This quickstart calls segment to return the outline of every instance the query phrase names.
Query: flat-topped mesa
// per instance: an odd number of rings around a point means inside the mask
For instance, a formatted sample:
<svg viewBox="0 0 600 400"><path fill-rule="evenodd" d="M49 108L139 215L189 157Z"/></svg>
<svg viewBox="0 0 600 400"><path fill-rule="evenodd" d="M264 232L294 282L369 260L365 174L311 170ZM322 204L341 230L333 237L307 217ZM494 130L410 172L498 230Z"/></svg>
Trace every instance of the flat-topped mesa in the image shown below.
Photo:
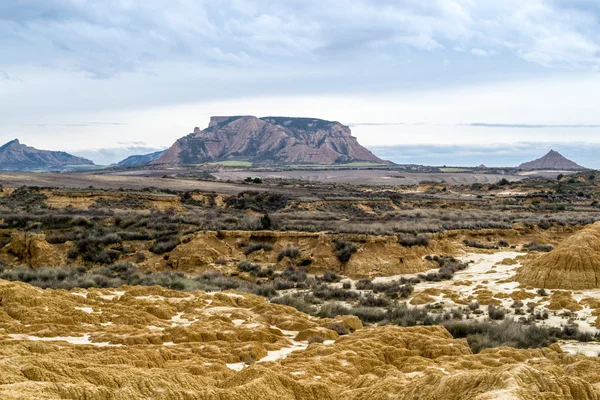
<svg viewBox="0 0 600 400"><path fill-rule="evenodd" d="M231 118L233 117L229 116L211 116L208 128L210 128Z"/></svg>
<svg viewBox="0 0 600 400"><path fill-rule="evenodd" d="M208 128L201 130L197 127L193 133L180 139L161 157L152 163L159 164L197 164L225 160L235 160L284 164L298 163L327 164L346 163L356 161L365 161L379 163L384 162L358 143L348 127L338 122L312 118L274 117L258 118L254 116L246 115L242 116L212 116Z"/></svg>

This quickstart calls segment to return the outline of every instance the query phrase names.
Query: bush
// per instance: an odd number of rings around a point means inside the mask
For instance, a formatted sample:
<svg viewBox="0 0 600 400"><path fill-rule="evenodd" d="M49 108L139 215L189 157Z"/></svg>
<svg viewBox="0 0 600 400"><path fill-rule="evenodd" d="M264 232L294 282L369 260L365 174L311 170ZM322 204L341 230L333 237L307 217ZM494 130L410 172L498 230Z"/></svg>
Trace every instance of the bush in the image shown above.
<svg viewBox="0 0 600 400"><path fill-rule="evenodd" d="M157 239L154 243L149 249L152 253L157 254L163 254L171 251L175 249L179 244L178 240L174 239Z"/></svg>
<svg viewBox="0 0 600 400"><path fill-rule="evenodd" d="M345 290L340 288L333 288L326 285L322 285L313 290L313 295L318 298L324 300L332 300L332 299L345 301L358 299L360 296L358 292L349 290Z"/></svg>
<svg viewBox="0 0 600 400"><path fill-rule="evenodd" d="M288 266L280 276L290 281L298 283L300 282L304 282L308 279L307 278L306 270L302 268L297 268L290 266Z"/></svg>
<svg viewBox="0 0 600 400"><path fill-rule="evenodd" d="M504 346L508 346L518 348L537 348L546 347L556 341L556 332L552 330L532 325L527 325L516 322L510 319L507 319L500 323L486 322L478 322L450 321L443 324L454 338L466 338L469 345L474 353L479 353L482 349Z"/></svg>
<svg viewBox="0 0 600 400"><path fill-rule="evenodd" d="M326 270L323 275L322 280L329 283L335 282L339 282L341 279L341 278L337 273L327 270Z"/></svg>
<svg viewBox="0 0 600 400"><path fill-rule="evenodd" d="M371 294L361 298L359 302L359 305L363 307L386 307L390 305L390 301L384 297L376 297Z"/></svg>
<svg viewBox="0 0 600 400"><path fill-rule="evenodd" d="M271 303L279 304L289 306L307 314L315 314L316 309L308 300L305 296L296 293L292 295L289 294L271 299Z"/></svg>
<svg viewBox="0 0 600 400"><path fill-rule="evenodd" d="M493 306L495 305L490 304L488 307L488 314L490 319L493 320L503 320L505 317L506 312L504 309Z"/></svg>
<svg viewBox="0 0 600 400"><path fill-rule="evenodd" d="M317 343L322 343L325 341L323 337L316 335L308 338L308 344Z"/></svg>
<svg viewBox="0 0 600 400"><path fill-rule="evenodd" d="M387 318L387 312L376 308L363 307L358 308L354 308L350 310L351 314L356 316L362 321L368 323L373 323L382 321Z"/></svg>
<svg viewBox="0 0 600 400"><path fill-rule="evenodd" d="M398 243L403 246L405 247L422 246L428 246L429 244L429 239L428 237L423 235L419 236L411 236L406 235L402 236L398 236Z"/></svg>
<svg viewBox="0 0 600 400"><path fill-rule="evenodd" d="M354 244L343 239L335 239L333 242L336 256L341 263L344 264L348 262L353 254L357 253L357 248Z"/></svg>
<svg viewBox="0 0 600 400"><path fill-rule="evenodd" d="M260 250L264 250L265 252L272 251L273 247L270 243L250 243L244 250L244 254L247 256L255 252Z"/></svg>
<svg viewBox="0 0 600 400"><path fill-rule="evenodd" d="M320 318L334 318L341 315L351 315L350 311L351 310L339 303L335 302L329 302L324 304L323 304L317 314Z"/></svg>
<svg viewBox="0 0 600 400"><path fill-rule="evenodd" d="M337 323L332 323L328 325L327 326L328 329L335 331L338 335L342 336L351 333L350 330L340 323L335 322Z"/></svg>
<svg viewBox="0 0 600 400"><path fill-rule="evenodd" d="M283 250L279 252L277 259L278 263L279 262L284 258L286 257L293 260L298 258L299 256L300 258L300 251L298 248L294 247L288 247Z"/></svg>
<svg viewBox="0 0 600 400"><path fill-rule="evenodd" d="M245 260L238 264L237 271L240 272L246 272L250 274L251 275L255 276L259 273L261 269L261 265L251 263Z"/></svg>
<svg viewBox="0 0 600 400"><path fill-rule="evenodd" d="M359 290L372 290L373 288L373 284L372 280L368 279L360 279L356 284L356 289Z"/></svg>
<svg viewBox="0 0 600 400"><path fill-rule="evenodd" d="M498 249L498 245L489 244L485 244L478 241L472 240L465 240L462 242L466 245L465 246L474 248L483 249Z"/></svg>
<svg viewBox="0 0 600 400"><path fill-rule="evenodd" d="M524 245L522 247L528 251L549 252L553 250L553 246L549 245L542 245L532 242L531 242Z"/></svg>

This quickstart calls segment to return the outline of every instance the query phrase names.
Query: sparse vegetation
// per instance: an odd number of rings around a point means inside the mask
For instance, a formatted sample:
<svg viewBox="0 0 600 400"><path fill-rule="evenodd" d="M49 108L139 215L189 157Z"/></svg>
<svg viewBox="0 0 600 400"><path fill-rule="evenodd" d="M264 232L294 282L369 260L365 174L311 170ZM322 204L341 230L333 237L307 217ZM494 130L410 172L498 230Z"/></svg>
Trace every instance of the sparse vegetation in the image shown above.
<svg viewBox="0 0 600 400"><path fill-rule="evenodd" d="M357 248L354 244L343 239L335 239L333 242L336 256L340 262L344 264L348 262L353 254L357 252Z"/></svg>

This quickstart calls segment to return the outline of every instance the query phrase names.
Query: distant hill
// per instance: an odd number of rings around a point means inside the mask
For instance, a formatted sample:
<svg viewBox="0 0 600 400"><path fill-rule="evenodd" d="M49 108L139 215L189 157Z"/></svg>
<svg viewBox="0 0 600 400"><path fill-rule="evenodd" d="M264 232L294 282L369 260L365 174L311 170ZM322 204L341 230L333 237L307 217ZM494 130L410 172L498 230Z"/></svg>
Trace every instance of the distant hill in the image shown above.
<svg viewBox="0 0 600 400"><path fill-rule="evenodd" d="M552 150L541 158L528 162L522 164L518 166L519 169L532 170L546 169L559 170L582 170L587 169L566 158L559 153L553 150Z"/></svg>
<svg viewBox="0 0 600 400"><path fill-rule="evenodd" d="M94 165L92 161L84 158L74 156L65 152L59 151L53 151L41 150L21 144L17 138L0 147L0 170L11 171L24 171L44 169L63 169L68 166L83 166L87 165L92 166Z"/></svg>
<svg viewBox="0 0 600 400"><path fill-rule="evenodd" d="M312 118L269 117L259 118L252 116L224 116L220 117L212 117L208 128L201 130L195 127L194 132L180 139L159 158L151 163L160 164L194 164L217 161L232 160L289 164L296 163L329 164L363 161L379 163L384 162L358 143L348 127L336 122Z"/></svg>
<svg viewBox="0 0 600 400"><path fill-rule="evenodd" d="M134 155L130 156L123 160L117 163L118 166L130 166L147 163L155 160L161 157L167 150L163 150L156 152L152 153L143 155Z"/></svg>

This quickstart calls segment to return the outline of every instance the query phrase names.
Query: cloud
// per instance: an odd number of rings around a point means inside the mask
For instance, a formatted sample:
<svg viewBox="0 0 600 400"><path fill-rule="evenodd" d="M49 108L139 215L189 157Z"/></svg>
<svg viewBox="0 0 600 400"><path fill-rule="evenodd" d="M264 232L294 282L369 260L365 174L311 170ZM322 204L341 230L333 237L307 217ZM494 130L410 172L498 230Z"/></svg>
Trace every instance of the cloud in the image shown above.
<svg viewBox="0 0 600 400"><path fill-rule="evenodd" d="M115 126L123 126L128 125L127 123L115 122L85 122L81 123L73 123L51 124L35 124L32 126L45 127L92 127Z"/></svg>
<svg viewBox="0 0 600 400"><path fill-rule="evenodd" d="M426 124L421 122L419 123L414 123L394 122L355 122L346 124L350 127L371 126L415 126L424 125Z"/></svg>
<svg viewBox="0 0 600 400"><path fill-rule="evenodd" d="M204 1L172 0L167 4L160 0L118 0L107 2L47 0L28 2L5 1L0 4L0 53L12 55L4 64L40 64L65 70L82 71L91 78L105 79L129 72L151 70L160 62L181 62L201 66L236 68L299 64L335 68L338 61L347 59L400 61L410 59L412 54L441 52L445 57L455 49L473 49L469 52L456 51L466 56L488 56L502 53L550 68L592 68L600 65L599 6L594 0L504 0L496 3L483 0L380 1L360 0L292 0L281 2L266 0L208 0Z"/></svg>
<svg viewBox="0 0 600 400"><path fill-rule="evenodd" d="M560 128L572 128L576 129L581 128L587 129L594 128L600 128L600 124L513 124L491 123L468 123L466 124L458 124L458 126L482 127L487 128L507 128L530 129Z"/></svg>

